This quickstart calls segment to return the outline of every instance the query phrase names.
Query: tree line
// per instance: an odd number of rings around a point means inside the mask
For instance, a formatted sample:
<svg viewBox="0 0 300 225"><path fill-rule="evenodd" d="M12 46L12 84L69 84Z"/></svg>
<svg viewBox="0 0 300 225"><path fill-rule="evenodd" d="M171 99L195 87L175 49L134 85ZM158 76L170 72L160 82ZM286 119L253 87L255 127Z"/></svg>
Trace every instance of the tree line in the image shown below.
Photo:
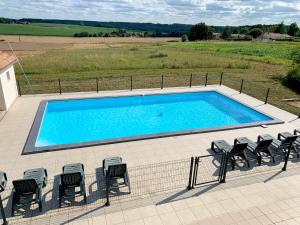
<svg viewBox="0 0 300 225"><path fill-rule="evenodd" d="M280 24L270 25L265 25L259 24L251 26L245 25L247 26L239 26L235 27L231 26L227 26L222 28L218 27L209 26L204 23L200 23L192 26L191 30L188 34L188 40L192 41L199 40L209 40L213 38L213 32L221 32L221 39L230 39L233 34L237 34L242 36L242 39L247 39L251 40L252 38L256 38L262 34L266 32L274 33L287 34L294 37L300 37L300 30L296 22L293 23L287 26L282 22ZM182 40L186 40L186 36L182 36Z"/></svg>

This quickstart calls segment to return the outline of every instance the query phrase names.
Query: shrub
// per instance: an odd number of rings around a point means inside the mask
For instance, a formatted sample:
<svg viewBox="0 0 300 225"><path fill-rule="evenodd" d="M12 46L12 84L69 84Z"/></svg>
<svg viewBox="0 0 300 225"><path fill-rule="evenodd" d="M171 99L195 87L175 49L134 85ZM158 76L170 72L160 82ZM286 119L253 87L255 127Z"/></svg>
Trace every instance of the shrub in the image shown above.
<svg viewBox="0 0 300 225"><path fill-rule="evenodd" d="M299 93L300 93L300 65L297 65L297 66L293 68L293 69L289 71L287 77L286 75L285 81L284 81L287 86L293 89Z"/></svg>
<svg viewBox="0 0 300 225"><path fill-rule="evenodd" d="M181 41L184 42L188 41L188 37L185 33L181 38Z"/></svg>
<svg viewBox="0 0 300 225"><path fill-rule="evenodd" d="M150 58L159 58L168 57L168 54L162 53L155 53L151 55L150 54Z"/></svg>

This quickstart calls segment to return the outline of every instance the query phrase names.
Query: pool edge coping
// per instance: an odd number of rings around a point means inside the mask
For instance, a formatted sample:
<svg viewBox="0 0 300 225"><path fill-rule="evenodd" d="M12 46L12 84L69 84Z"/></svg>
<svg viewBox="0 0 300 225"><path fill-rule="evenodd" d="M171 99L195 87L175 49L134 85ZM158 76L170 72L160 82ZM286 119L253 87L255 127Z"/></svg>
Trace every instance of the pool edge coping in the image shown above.
<svg viewBox="0 0 300 225"><path fill-rule="evenodd" d="M285 123L285 122L258 109L232 97L231 96L220 91L215 89L209 90L201 90L181 91L177 91L165 93L151 93L143 94L121 95L89 97L79 97L59 99L46 99L41 101L39 105L31 127L25 143L21 154L24 155L64 150L89 147L95 146L134 141L136 141L179 136L196 134L203 133L207 133L219 131L231 130L244 128L255 127L265 125L272 125L281 124ZM234 125L232 126L220 126L220 127L185 130L180 131L166 132L144 135L131 136L120 138L114 138L102 140L91 141L83 142L79 142L68 144L55 145L42 147L35 147L35 144L43 118L46 107L48 102L53 101L66 101L71 100L92 99L96 99L130 97L142 96L151 95L160 95L182 93L192 93L194 92L216 92L232 100L266 116L271 118L273 120L262 122L254 122Z"/></svg>

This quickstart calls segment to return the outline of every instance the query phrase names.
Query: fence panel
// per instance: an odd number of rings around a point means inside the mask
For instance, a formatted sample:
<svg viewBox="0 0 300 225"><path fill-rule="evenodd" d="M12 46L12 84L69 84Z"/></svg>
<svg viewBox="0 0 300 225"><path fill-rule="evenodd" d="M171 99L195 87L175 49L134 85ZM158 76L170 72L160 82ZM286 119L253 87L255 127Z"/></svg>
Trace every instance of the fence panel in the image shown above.
<svg viewBox="0 0 300 225"><path fill-rule="evenodd" d="M62 93L71 92L89 92L96 91L96 78L92 78L94 79L87 79L69 80L61 80L61 87Z"/></svg>
<svg viewBox="0 0 300 225"><path fill-rule="evenodd" d="M165 75L164 76L164 87L189 87L190 83L190 75L177 75L167 74Z"/></svg>
<svg viewBox="0 0 300 225"><path fill-rule="evenodd" d="M212 154L214 155L210 155L200 156L195 158L195 162L194 185L198 185L215 182L218 182L220 177L220 173L222 162L222 154Z"/></svg>
<svg viewBox="0 0 300 225"><path fill-rule="evenodd" d="M131 78L130 76L121 76L117 77L113 76L108 77L104 76L99 78L99 90L101 91L120 90L130 90Z"/></svg>
<svg viewBox="0 0 300 225"><path fill-rule="evenodd" d="M154 76L134 76L133 79L133 89L139 89L156 88L161 88L162 77L158 75Z"/></svg>
<svg viewBox="0 0 300 225"><path fill-rule="evenodd" d="M41 80L43 81L34 80L30 82L30 84L29 86L25 80L20 80L19 83L19 89L22 95L25 94L40 94L55 93L59 93L59 85L58 80ZM31 88L30 86L31 84Z"/></svg>

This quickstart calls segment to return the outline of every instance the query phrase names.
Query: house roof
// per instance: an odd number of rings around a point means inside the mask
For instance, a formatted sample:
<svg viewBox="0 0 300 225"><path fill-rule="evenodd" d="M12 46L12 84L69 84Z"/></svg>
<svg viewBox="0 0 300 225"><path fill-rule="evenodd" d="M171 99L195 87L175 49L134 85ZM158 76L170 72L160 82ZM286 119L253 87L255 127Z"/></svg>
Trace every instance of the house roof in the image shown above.
<svg viewBox="0 0 300 225"><path fill-rule="evenodd" d="M259 37L259 38L270 39L274 39L287 38L291 38L291 36L287 34L273 33L265 33L260 36Z"/></svg>
<svg viewBox="0 0 300 225"><path fill-rule="evenodd" d="M13 54L2 51L0 51L0 71L1 71L17 61L17 59Z"/></svg>

